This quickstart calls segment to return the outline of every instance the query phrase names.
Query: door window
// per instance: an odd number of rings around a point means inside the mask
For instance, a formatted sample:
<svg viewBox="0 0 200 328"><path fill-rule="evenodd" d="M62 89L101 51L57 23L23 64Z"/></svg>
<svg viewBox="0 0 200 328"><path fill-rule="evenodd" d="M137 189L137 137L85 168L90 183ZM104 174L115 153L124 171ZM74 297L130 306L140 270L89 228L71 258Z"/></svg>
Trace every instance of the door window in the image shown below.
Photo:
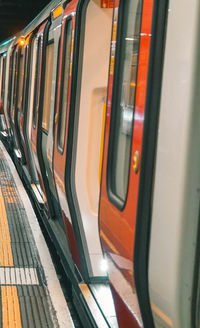
<svg viewBox="0 0 200 328"><path fill-rule="evenodd" d="M114 204L120 209L124 207L127 195L130 161L132 133L133 129L134 111L135 96L137 73L139 46L140 27L142 11L142 0L131 0L127 1L121 1L120 6L121 17L119 17L119 21L120 21L118 30L116 55L114 79L114 85L112 106L111 113L111 124L109 144L108 171L108 191L109 197Z"/></svg>
<svg viewBox="0 0 200 328"><path fill-rule="evenodd" d="M4 99L5 83L5 77L6 61L6 57L3 56L2 65L2 74L1 89L1 97L2 101Z"/></svg>
<svg viewBox="0 0 200 328"><path fill-rule="evenodd" d="M17 85L17 50L15 50L14 55L14 59L12 75L13 75L12 80L12 101L11 110L13 122L14 120L14 112L16 103Z"/></svg>
<svg viewBox="0 0 200 328"><path fill-rule="evenodd" d="M65 37L65 43L64 41L65 46L64 57L62 65L62 72L61 87L61 91L60 98L61 100L60 105L59 116L58 137L58 147L61 152L63 152L65 136L66 120L67 111L68 97L69 78L70 72L70 63L71 55L72 27L72 21L71 19L66 22Z"/></svg>
<svg viewBox="0 0 200 328"><path fill-rule="evenodd" d="M22 102L23 89L24 73L24 55L20 55L19 64L19 73L18 90L18 106L17 106L19 110L21 110Z"/></svg>
<svg viewBox="0 0 200 328"><path fill-rule="evenodd" d="M49 43L46 48L46 56L45 75L44 94L43 109L42 124L42 128L46 131L48 132L49 126L50 109L51 101L51 95L52 81L53 65L54 47L54 43Z"/></svg>
<svg viewBox="0 0 200 328"><path fill-rule="evenodd" d="M33 111L33 126L35 129L36 125L37 111L38 101L39 91L38 93L39 85L39 80L40 64L41 46L41 38L39 38L37 43L36 44L37 57L36 60L35 78L34 85L34 94Z"/></svg>

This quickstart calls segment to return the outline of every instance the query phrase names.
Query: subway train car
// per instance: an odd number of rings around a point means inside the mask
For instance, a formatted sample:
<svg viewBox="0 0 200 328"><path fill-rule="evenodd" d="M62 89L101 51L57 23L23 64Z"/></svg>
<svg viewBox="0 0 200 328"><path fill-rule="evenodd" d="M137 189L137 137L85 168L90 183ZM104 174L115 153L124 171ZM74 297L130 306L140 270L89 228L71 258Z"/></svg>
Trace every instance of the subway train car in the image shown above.
<svg viewBox="0 0 200 328"><path fill-rule="evenodd" d="M58 253L65 271L71 282L73 299L84 327L100 327L191 328L200 326L199 240L200 158L200 112L199 108L200 50L200 5L198 0L185 1L129 0L53 0L25 29L0 45L0 97L1 103L0 134L36 207Z"/></svg>

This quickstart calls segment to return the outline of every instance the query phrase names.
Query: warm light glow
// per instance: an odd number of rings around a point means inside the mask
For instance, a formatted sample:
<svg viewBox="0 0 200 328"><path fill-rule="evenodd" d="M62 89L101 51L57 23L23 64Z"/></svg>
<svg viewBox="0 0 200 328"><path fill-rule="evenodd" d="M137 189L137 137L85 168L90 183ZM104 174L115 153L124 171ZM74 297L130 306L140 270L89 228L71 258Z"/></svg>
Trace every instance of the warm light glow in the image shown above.
<svg viewBox="0 0 200 328"><path fill-rule="evenodd" d="M101 262L100 266L102 271L105 272L109 271L108 270L108 264L106 260L104 259L102 259Z"/></svg>
<svg viewBox="0 0 200 328"><path fill-rule="evenodd" d="M61 15L62 13L62 6L58 6L53 12L53 17L54 19Z"/></svg>
<svg viewBox="0 0 200 328"><path fill-rule="evenodd" d="M25 39L23 38L22 37L19 41L19 45L22 46L24 46L25 42Z"/></svg>

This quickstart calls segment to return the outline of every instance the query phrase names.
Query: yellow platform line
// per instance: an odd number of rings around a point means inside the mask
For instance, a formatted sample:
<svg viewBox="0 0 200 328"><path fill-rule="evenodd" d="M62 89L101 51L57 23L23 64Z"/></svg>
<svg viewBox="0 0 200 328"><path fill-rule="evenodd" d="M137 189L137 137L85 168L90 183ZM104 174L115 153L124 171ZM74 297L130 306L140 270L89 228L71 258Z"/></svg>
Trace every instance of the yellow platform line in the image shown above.
<svg viewBox="0 0 200 328"><path fill-rule="evenodd" d="M1 248L0 255L0 266L14 266L12 254L11 245L11 241L10 236L9 229L6 212L3 196L1 190L0 191L0 230L1 234L0 239L1 240L0 245L0 250Z"/></svg>
<svg viewBox="0 0 200 328"><path fill-rule="evenodd" d="M20 309L18 297L17 288L16 286L1 286L2 300L2 314L3 318L2 320L3 324L3 328L21 328L22 326L21 322Z"/></svg>
<svg viewBox="0 0 200 328"><path fill-rule="evenodd" d="M3 328L22 328L20 309L18 295L16 286L1 286L2 306L2 318ZM14 265L12 253L10 233L9 234L9 229L6 212L4 201L2 193L0 188L0 267L13 267Z"/></svg>

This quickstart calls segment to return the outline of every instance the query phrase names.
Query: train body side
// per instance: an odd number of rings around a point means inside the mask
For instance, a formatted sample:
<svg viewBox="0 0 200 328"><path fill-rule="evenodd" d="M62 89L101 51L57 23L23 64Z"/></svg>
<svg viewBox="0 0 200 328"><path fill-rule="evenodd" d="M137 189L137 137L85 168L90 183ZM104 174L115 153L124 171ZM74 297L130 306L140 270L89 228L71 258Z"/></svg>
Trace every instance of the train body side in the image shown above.
<svg viewBox="0 0 200 328"><path fill-rule="evenodd" d="M199 327L199 281L198 253L200 158L198 143L200 138L199 93L199 0L175 2L151 0L88 0L52 1L26 28L11 39L0 45L0 97L1 103L0 134L15 163L45 226L55 246L72 285L73 298L83 323L89 327L146 327L171 327L180 328Z"/></svg>

